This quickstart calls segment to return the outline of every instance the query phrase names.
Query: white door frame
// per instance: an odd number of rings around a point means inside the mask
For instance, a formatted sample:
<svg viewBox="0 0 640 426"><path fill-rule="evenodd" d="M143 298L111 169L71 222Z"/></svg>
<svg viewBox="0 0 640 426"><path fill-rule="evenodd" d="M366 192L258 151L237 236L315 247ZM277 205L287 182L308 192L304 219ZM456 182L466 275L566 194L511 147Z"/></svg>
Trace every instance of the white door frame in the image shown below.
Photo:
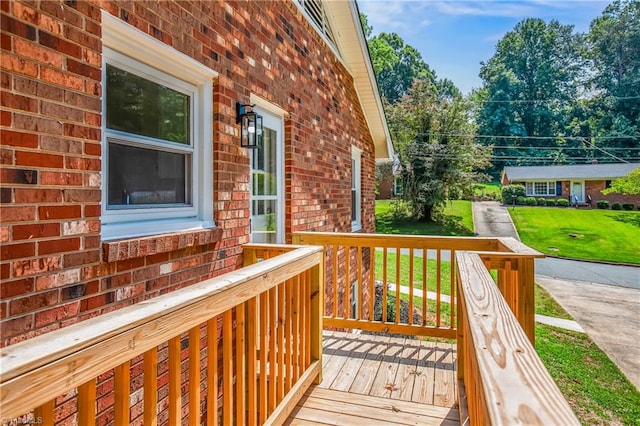
<svg viewBox="0 0 640 426"><path fill-rule="evenodd" d="M257 106L253 108L255 112L263 117L263 127L266 128L276 130L276 176L277 180L276 187L277 194L276 203L277 212L276 217L276 243L285 243L285 232L284 228L285 220L285 201L284 192L285 188L284 179L284 127L283 118ZM253 219L253 201L262 197L260 196L253 196L253 179L252 172L254 152L251 152L250 175L250 215ZM253 243L253 230L251 230L250 236Z"/></svg>
<svg viewBox="0 0 640 426"><path fill-rule="evenodd" d="M576 195L578 198L578 202L583 203L585 200L585 181L583 180L571 180L570 185L570 187L571 203L575 202L573 196ZM580 184L581 186L581 190L580 194L575 194L574 193L574 184Z"/></svg>

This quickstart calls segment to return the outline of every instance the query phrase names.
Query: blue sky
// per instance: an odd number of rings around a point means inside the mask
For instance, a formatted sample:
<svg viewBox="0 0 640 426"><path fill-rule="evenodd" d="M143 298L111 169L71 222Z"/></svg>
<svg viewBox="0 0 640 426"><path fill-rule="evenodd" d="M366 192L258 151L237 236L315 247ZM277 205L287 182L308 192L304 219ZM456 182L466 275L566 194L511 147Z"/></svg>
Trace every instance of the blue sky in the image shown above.
<svg viewBox="0 0 640 426"><path fill-rule="evenodd" d="M547 22L555 18L562 24L574 25L577 32L587 32L591 21L602 13L609 1L593 0L480 0L473 1L455 0L442 1L427 0L357 0L360 11L366 14L375 34L382 32L397 32L405 42L418 50L425 61L436 73L439 78L450 78L463 93L469 93L472 88L480 87L481 81L478 76L481 61L485 61L493 56L497 42L522 19L529 17L541 18Z"/></svg>

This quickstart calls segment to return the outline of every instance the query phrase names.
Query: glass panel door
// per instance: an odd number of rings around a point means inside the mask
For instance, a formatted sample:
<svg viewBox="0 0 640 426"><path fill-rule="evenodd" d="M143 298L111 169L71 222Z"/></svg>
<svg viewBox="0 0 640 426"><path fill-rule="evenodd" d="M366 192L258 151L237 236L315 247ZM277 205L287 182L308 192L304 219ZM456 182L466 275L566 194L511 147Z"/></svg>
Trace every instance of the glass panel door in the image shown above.
<svg viewBox="0 0 640 426"><path fill-rule="evenodd" d="M262 147L252 150L251 158L251 241L255 243L284 243L284 237L283 175L282 144L282 123L281 118L256 109L259 114L263 115L263 123L264 127Z"/></svg>

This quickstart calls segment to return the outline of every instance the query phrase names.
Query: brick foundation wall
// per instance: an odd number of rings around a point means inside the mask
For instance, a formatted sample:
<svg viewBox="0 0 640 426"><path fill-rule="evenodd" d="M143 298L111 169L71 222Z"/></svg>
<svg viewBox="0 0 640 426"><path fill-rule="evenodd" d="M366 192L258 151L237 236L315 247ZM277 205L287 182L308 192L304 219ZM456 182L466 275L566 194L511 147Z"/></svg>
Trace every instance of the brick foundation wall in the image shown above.
<svg viewBox="0 0 640 426"><path fill-rule="evenodd" d="M285 184L285 231L289 242L291 233L302 230L351 232L351 145L362 149L362 231L373 232L375 163L372 142L350 74L292 2L194 2L2 1L2 58L1 163L0 290L1 346L6 346L233 270L241 265L241 246L249 241L249 152L238 145L239 131L235 121L235 101L247 102L253 92L287 112L284 128ZM213 91L213 194L216 229L104 243L100 238L102 147L102 40L101 9L218 72ZM109 397L108 373L99 383L105 382L101 394ZM69 409L68 422L72 423L74 409ZM109 423L109 412L99 424Z"/></svg>

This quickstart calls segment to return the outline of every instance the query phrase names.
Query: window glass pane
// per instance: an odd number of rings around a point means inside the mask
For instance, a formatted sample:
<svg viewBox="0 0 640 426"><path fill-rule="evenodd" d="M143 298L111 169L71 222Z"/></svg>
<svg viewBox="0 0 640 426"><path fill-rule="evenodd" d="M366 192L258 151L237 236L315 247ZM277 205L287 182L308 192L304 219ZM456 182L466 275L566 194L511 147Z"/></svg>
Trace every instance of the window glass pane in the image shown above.
<svg viewBox="0 0 640 426"><path fill-rule="evenodd" d="M109 142L108 201L108 206L175 204L187 204L191 202L188 198L190 181L186 177L191 159L189 155L133 147Z"/></svg>
<svg viewBox="0 0 640 426"><path fill-rule="evenodd" d="M252 236L253 242L260 243L277 243L276 227L277 225L276 204L277 200L254 200L252 208L253 210L251 220Z"/></svg>
<svg viewBox="0 0 640 426"><path fill-rule="evenodd" d="M184 144L190 144L190 100L189 96L108 64L107 65L107 87L106 91L107 113L106 124L108 128L121 131Z"/></svg>
<svg viewBox="0 0 640 426"><path fill-rule="evenodd" d="M534 189L535 195L546 195L547 191L547 183L545 182L535 182L534 185Z"/></svg>
<svg viewBox="0 0 640 426"><path fill-rule="evenodd" d="M277 195L277 153L276 149L277 135L276 131L271 129L265 128L263 132L263 144L261 147L254 149L253 154L252 187L253 195Z"/></svg>
<svg viewBox="0 0 640 426"><path fill-rule="evenodd" d="M356 201L357 197L357 190L353 189L352 188L351 195L351 217L352 221L358 220L357 219L357 205Z"/></svg>
<svg viewBox="0 0 640 426"><path fill-rule="evenodd" d="M555 182L548 182L548 195L555 195L556 191Z"/></svg>
<svg viewBox="0 0 640 426"><path fill-rule="evenodd" d="M533 195L533 183L531 182L526 182L526 195Z"/></svg>

